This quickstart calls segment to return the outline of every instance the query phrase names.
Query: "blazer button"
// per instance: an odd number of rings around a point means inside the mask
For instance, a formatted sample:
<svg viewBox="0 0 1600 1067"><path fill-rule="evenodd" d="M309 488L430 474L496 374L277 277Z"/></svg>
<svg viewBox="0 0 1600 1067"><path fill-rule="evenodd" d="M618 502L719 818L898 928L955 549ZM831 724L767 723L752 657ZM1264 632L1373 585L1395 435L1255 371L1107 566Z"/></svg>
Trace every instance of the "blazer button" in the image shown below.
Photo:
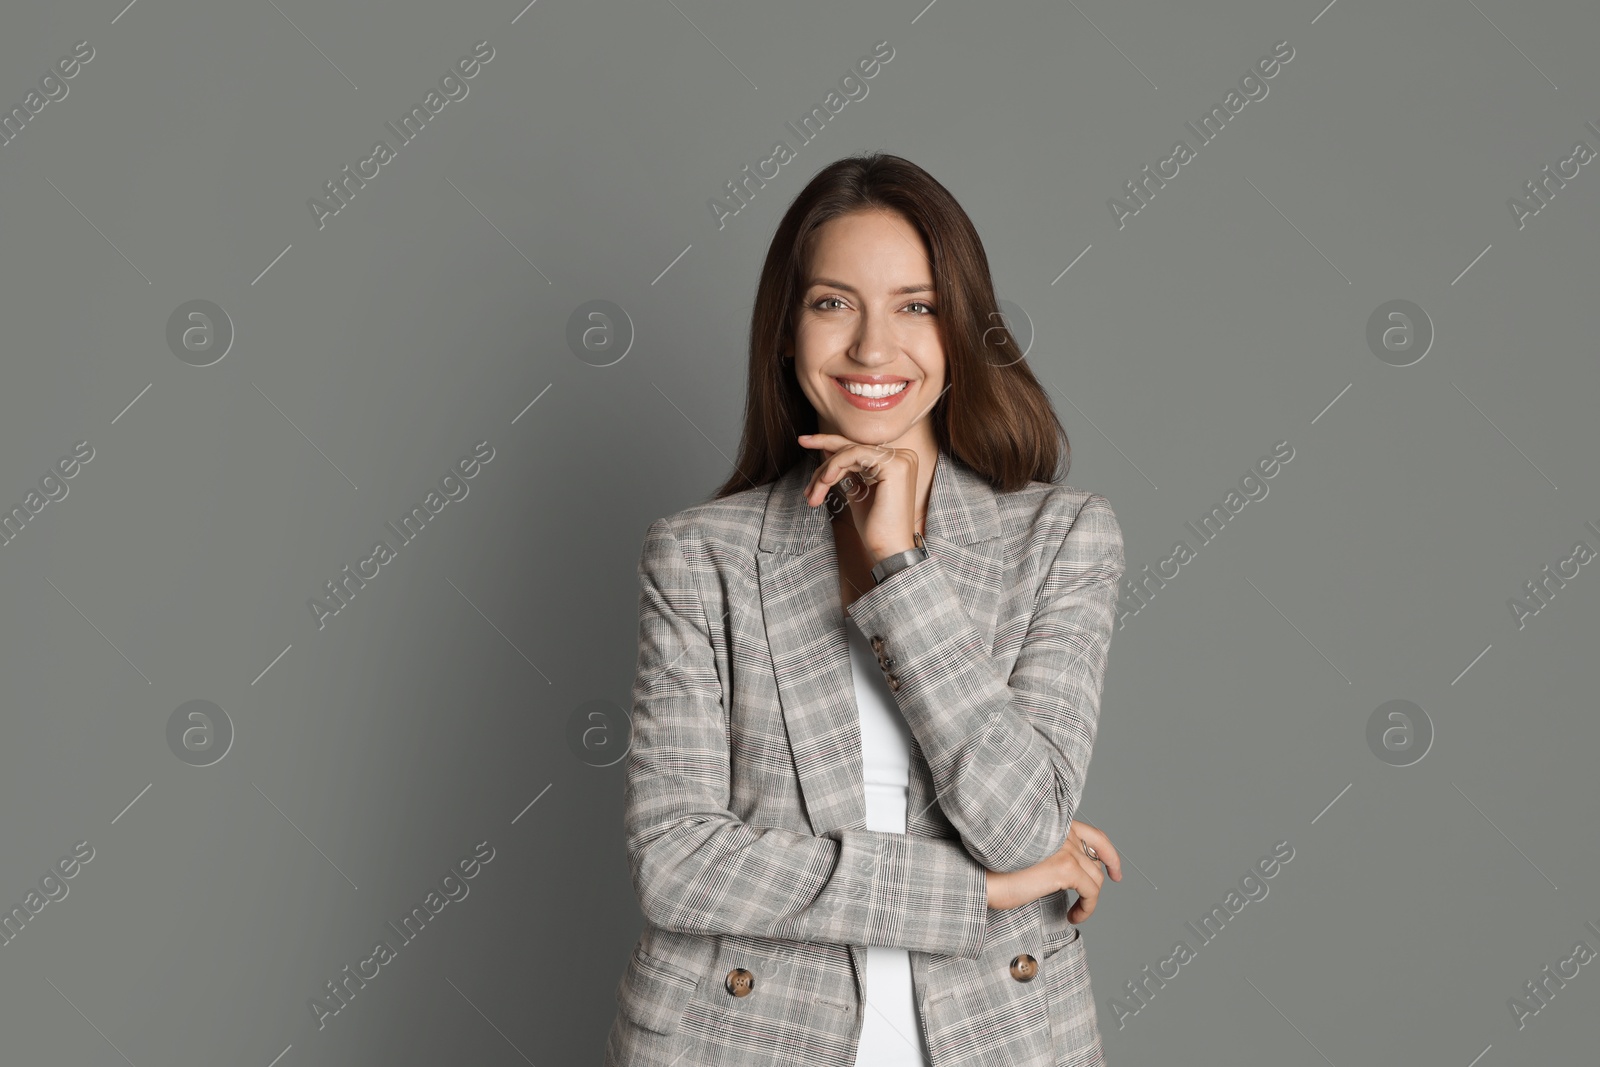
<svg viewBox="0 0 1600 1067"><path fill-rule="evenodd" d="M1013 978L1020 982L1027 982L1033 980L1038 972L1038 962L1031 954L1023 953L1013 958L1010 964L1010 972Z"/></svg>
<svg viewBox="0 0 1600 1067"><path fill-rule="evenodd" d="M871 645L875 652L881 655L884 644L884 641L881 635L873 635L870 641Z"/></svg>
<svg viewBox="0 0 1600 1067"><path fill-rule="evenodd" d="M891 673L887 677L887 682L891 691L897 692L900 685L900 681L897 676Z"/></svg>
<svg viewBox="0 0 1600 1067"><path fill-rule="evenodd" d="M736 997L746 997L753 991L754 983L754 975L749 970L742 968L735 968L729 971L725 979L725 987L730 994Z"/></svg>
<svg viewBox="0 0 1600 1067"><path fill-rule="evenodd" d="M894 667L896 661L891 657L887 657L882 659L881 660L881 666L887 670Z"/></svg>

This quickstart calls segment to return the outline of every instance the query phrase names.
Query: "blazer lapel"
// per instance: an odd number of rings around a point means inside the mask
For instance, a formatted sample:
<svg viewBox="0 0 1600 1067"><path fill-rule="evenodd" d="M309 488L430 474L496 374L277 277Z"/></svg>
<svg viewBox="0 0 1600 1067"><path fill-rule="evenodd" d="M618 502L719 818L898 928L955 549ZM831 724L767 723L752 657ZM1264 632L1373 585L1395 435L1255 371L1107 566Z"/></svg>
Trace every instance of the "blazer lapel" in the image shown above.
<svg viewBox="0 0 1600 1067"><path fill-rule="evenodd" d="M833 829L866 829L861 737L844 611L840 602L838 562L827 505L808 507L801 494L821 458L812 452L775 482L767 500L756 560L765 627L785 723L812 832L820 837ZM1003 542L994 491L983 477L942 450L935 469L925 527L925 545L947 575L962 606L992 653L1000 595ZM943 837L955 837L954 829L937 806L921 745L913 738L906 832Z"/></svg>

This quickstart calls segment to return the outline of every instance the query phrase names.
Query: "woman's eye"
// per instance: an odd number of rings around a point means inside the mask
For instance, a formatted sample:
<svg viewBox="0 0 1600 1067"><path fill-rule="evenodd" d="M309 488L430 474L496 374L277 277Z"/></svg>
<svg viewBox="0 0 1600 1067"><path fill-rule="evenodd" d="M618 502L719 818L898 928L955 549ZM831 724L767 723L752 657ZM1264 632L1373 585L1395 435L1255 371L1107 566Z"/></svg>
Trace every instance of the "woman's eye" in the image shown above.
<svg viewBox="0 0 1600 1067"><path fill-rule="evenodd" d="M833 310L828 305L832 304L843 305L843 299L835 296L827 296L819 299L811 305L814 310ZM937 313L932 305L923 301L916 301L905 306L909 308L923 308L921 314L930 315Z"/></svg>

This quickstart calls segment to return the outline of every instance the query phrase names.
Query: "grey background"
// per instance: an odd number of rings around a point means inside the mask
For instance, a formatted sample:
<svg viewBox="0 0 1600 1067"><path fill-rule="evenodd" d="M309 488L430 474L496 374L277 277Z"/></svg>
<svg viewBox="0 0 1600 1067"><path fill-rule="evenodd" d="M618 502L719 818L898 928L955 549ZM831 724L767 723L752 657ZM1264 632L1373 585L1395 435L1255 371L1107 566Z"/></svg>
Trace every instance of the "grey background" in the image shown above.
<svg viewBox="0 0 1600 1067"><path fill-rule="evenodd" d="M843 155L878 147L917 161L954 192L984 236L1000 293L1032 323L1031 366L1049 385L1074 447L1070 482L1113 501L1135 578L1283 439L1295 458L1116 635L1084 817L1107 830L1132 863L1083 929L1111 1063L1564 1064L1594 1060L1594 963L1518 1031L1507 1001L1600 926L1594 648L1600 580L1589 565L1520 629L1507 604L1598 525L1593 264L1600 177L1591 163L1519 230L1506 202L1600 123L1599 10L1560 2L998 4L483 3L74 2L9 4L0 19L0 105L9 110L81 39L96 55L0 154L4 390L0 390L0 502L9 510L81 439L95 456L1 553L6 735L0 754L0 905L17 905L79 840L95 855L0 954L6 1064L597 1064L620 972L639 926L620 834L624 718L635 659L638 551L648 522L704 498L729 472L744 400L744 345L755 276L777 218L813 172ZM469 889L321 1030L307 1004L482 840L496 850ZM1296 56L1194 161L1119 230L1106 204L1283 39ZM306 606L482 439L496 458L323 629ZM495 58L323 229L306 205L482 39ZM719 231L708 204L883 39L895 50L868 88ZM1296 851L1269 887L1120 1029L1112 1002L1283 839ZM1367 347L1367 318L1394 298L1419 304L1437 333L1421 362L1391 367ZM195 298L223 307L237 334L221 361L195 368L167 346L168 316ZM1396 698L1419 704L1437 734L1421 762L1396 768L1367 747L1368 718ZM625 359L597 368L567 347L568 318L594 298L615 302L636 331ZM167 743L173 709L198 698L222 707L236 734L220 762L191 767Z"/></svg>

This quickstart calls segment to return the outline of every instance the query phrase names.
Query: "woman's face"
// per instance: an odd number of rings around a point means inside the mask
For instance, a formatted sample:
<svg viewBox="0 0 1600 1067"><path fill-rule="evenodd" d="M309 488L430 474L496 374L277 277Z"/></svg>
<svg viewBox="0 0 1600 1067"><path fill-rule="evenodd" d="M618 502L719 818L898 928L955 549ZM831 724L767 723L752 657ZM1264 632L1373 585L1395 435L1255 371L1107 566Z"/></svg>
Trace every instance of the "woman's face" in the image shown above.
<svg viewBox="0 0 1600 1067"><path fill-rule="evenodd" d="M818 229L796 323L795 369L799 383L817 413L819 433L834 433L862 443L911 445L907 435L933 440L928 416L945 386L945 359L936 317L938 306L931 266L918 231L898 213L874 208L834 218ZM850 394L846 383L867 394Z"/></svg>

